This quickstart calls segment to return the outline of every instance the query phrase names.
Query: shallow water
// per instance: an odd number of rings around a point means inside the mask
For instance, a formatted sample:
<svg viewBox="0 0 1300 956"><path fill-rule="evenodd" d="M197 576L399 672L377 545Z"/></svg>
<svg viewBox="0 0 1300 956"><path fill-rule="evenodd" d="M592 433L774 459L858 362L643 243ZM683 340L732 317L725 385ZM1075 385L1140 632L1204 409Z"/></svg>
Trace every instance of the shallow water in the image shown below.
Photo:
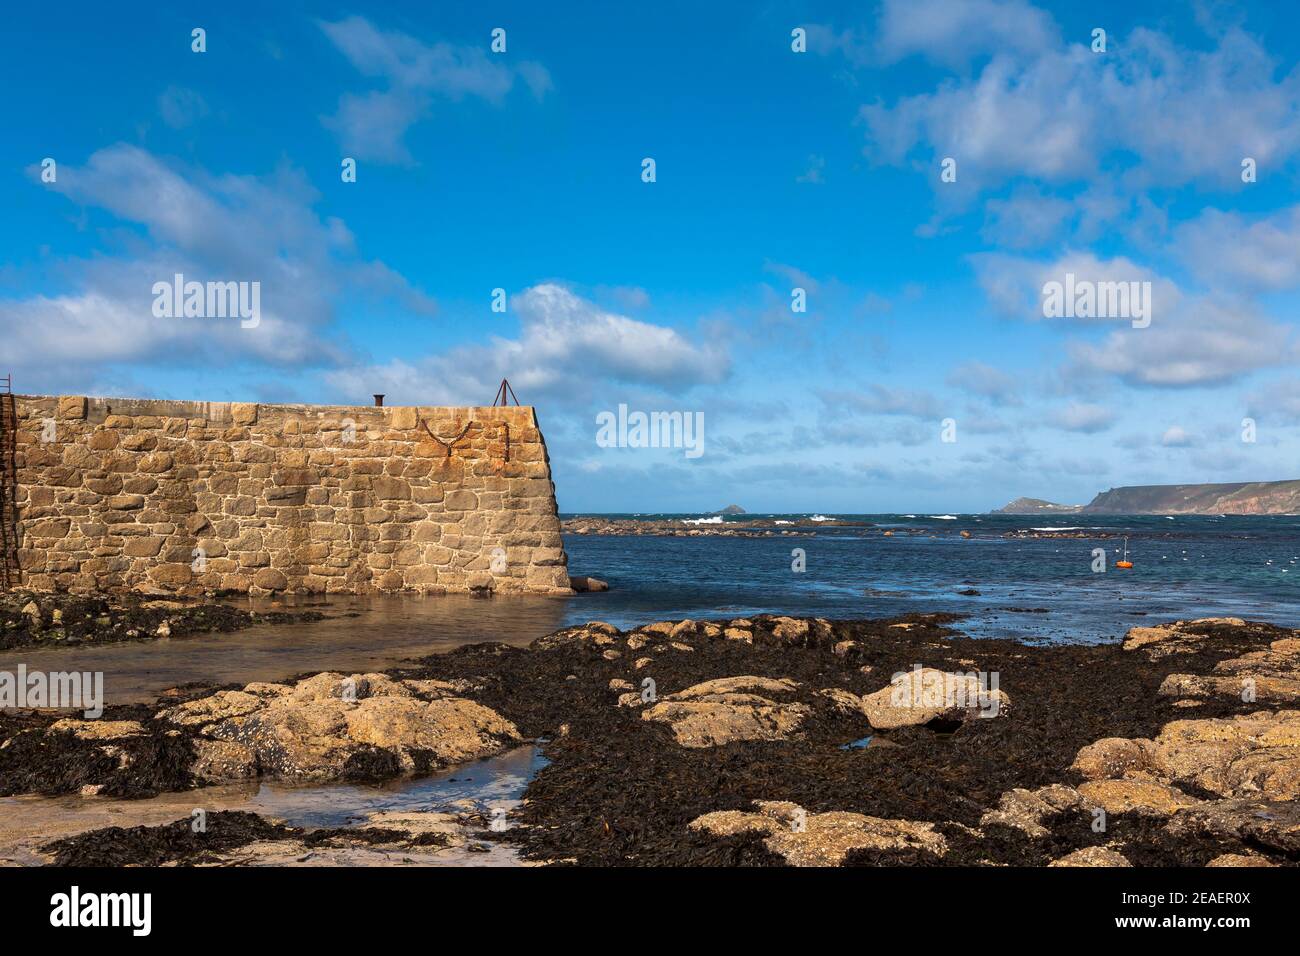
<svg viewBox="0 0 1300 956"><path fill-rule="evenodd" d="M437 810L463 806L467 800L490 817L494 811L512 809L517 806L529 782L547 763L538 746L524 746L494 757L459 766L427 777L394 781L381 785L334 784L325 786L297 786L267 782L262 783L257 792L242 808L265 815L297 827L334 827L354 825L371 814L388 811Z"/></svg>
<svg viewBox="0 0 1300 956"><path fill-rule="evenodd" d="M451 812L476 809L493 819L517 807L529 782L546 763L539 747L531 745L425 777L393 781L376 787L345 783L304 786L265 781L230 784L136 800L70 796L52 798L33 796L0 798L0 865L37 865L48 861L37 848L55 839L103 827L160 826L188 816L194 811L246 810L294 827L312 828L352 826L366 822L371 815L396 812ZM324 848L316 853L318 863L349 865L383 865L388 862L411 862L423 865L510 865L518 862L517 853L508 845L492 844L488 853L466 851L462 848L409 848L359 847L333 851ZM260 861L280 865L302 862L291 855Z"/></svg>
<svg viewBox="0 0 1300 956"><path fill-rule="evenodd" d="M14 670L20 662L30 670L103 672L106 703L152 702L163 690L194 680L219 684L276 681L309 671L334 670L353 672L382 670L409 659L442 652L467 643L497 641L521 646L564 625L565 599L533 597L500 597L488 600L457 596L378 596L361 598L337 597L297 605L324 611L330 618L314 623L257 626L239 631L106 645L0 651L0 670Z"/></svg>

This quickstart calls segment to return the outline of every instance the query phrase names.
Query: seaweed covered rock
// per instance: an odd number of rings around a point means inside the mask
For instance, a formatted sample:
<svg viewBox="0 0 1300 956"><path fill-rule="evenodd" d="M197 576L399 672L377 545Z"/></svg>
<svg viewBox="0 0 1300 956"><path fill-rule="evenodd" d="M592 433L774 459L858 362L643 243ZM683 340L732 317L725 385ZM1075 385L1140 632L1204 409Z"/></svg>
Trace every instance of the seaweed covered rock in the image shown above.
<svg viewBox="0 0 1300 956"><path fill-rule="evenodd" d="M1222 797L1257 796L1278 801L1300 798L1300 710L1262 711L1226 718L1174 721L1165 725L1154 739L1104 739L1080 750L1072 768L1090 780L1145 778L1173 786L1189 788Z"/></svg>
<svg viewBox="0 0 1300 956"><path fill-rule="evenodd" d="M1111 814L1136 813L1159 817L1168 816L1200 802L1176 788L1153 780L1135 779L1091 781L1080 785L1078 789L1083 798Z"/></svg>
<svg viewBox="0 0 1300 956"><path fill-rule="evenodd" d="M200 601L151 600L145 595L122 593L97 593L75 594L17 589L0 593L0 649L28 646L64 646L88 643L103 644L211 632L230 632L261 623L274 624L323 620L324 615L316 611L249 611L226 604Z"/></svg>
<svg viewBox="0 0 1300 956"><path fill-rule="evenodd" d="M1269 801L1249 798L1206 802L1179 813L1169 822L1167 829L1171 835L1195 839L1235 840L1249 846L1271 850L1293 857L1300 853L1300 801Z"/></svg>
<svg viewBox="0 0 1300 956"><path fill-rule="evenodd" d="M1167 675L1158 692L1163 696L1199 700L1213 698L1230 699L1235 698L1248 703L1273 704L1285 706L1300 704L1300 640L1292 635L1269 642L1267 646L1218 662L1209 675L1180 673Z"/></svg>
<svg viewBox="0 0 1300 956"><path fill-rule="evenodd" d="M812 710L806 705L793 702L777 702L773 697L788 696L799 688L793 680L745 676L708 680L665 697L641 714L642 719L669 725L677 742L685 747L703 748L750 740L785 740L797 730Z"/></svg>
<svg viewBox="0 0 1300 956"><path fill-rule="evenodd" d="M1268 624L1257 622L1247 622L1239 618L1205 618L1188 621L1176 621L1168 624L1134 627L1129 630L1122 645L1125 651L1140 651L1148 660L1157 661L1175 655L1195 655L1212 648L1247 648L1251 645L1261 645L1273 640L1295 637L1294 632Z"/></svg>
<svg viewBox="0 0 1300 956"><path fill-rule="evenodd" d="M262 774L317 779L395 775L492 755L521 739L516 727L493 710L456 694L449 686L427 681L396 681L382 674L344 675L327 671L292 685L258 683L179 704L161 713L160 717L197 735L198 758L191 772L207 780Z"/></svg>
<svg viewBox="0 0 1300 956"><path fill-rule="evenodd" d="M1034 839L1046 837L1052 832L1048 825L1068 816L1082 817L1093 809L1094 805L1076 789L1056 783L1033 791L1018 787L1002 795L996 807L984 813L979 822L981 828L1008 827Z"/></svg>
<svg viewBox="0 0 1300 956"><path fill-rule="evenodd" d="M1050 867L1128 867L1132 865L1126 857L1116 851L1101 847L1088 847L1076 851L1050 863Z"/></svg>
<svg viewBox="0 0 1300 956"><path fill-rule="evenodd" d="M1230 718L1174 721L1166 725L1154 741L1153 760L1157 776L1173 784L1189 785L1222 797L1257 796L1272 800L1295 799L1300 796L1300 711L1285 710L1277 712L1262 711Z"/></svg>
<svg viewBox="0 0 1300 956"><path fill-rule="evenodd" d="M782 801L755 801L756 812L730 810L708 813L691 821L688 829L718 837L727 837L743 834L762 834L764 846L793 866L839 866L852 852L859 851L926 857L932 861L947 853L947 842L932 824L879 818L851 812L835 811L810 815L796 804Z"/></svg>
<svg viewBox="0 0 1300 956"><path fill-rule="evenodd" d="M999 689L988 689L974 674L948 673L932 668L918 668L896 675L890 685L862 698L861 709L873 728L884 730L928 724L932 722L959 723L977 717L996 717L1005 713L1010 704L1009 698Z"/></svg>
<svg viewBox="0 0 1300 956"><path fill-rule="evenodd" d="M191 787L193 780L189 770L195 754L186 735L157 720L143 707L116 708L113 715L97 721L39 713L10 717L0 714L0 795L34 793L46 795L71 794L140 797Z"/></svg>

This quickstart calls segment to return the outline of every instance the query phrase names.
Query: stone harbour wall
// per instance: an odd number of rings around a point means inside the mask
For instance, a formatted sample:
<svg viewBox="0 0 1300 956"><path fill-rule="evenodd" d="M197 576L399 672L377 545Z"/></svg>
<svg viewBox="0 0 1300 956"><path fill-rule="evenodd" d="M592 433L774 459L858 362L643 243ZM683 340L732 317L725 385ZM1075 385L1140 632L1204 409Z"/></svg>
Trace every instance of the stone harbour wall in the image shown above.
<svg viewBox="0 0 1300 956"><path fill-rule="evenodd" d="M191 593L207 591L328 593L385 591L571 593L546 447L532 407L350 407L17 396L16 463L20 584L31 588Z"/></svg>

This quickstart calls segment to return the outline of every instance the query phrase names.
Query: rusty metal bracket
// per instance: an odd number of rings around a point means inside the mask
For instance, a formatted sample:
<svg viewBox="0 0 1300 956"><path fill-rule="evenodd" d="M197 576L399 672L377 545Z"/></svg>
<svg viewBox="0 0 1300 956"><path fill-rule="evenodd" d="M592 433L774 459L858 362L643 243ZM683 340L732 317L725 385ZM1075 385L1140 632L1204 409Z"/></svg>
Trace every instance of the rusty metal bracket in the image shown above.
<svg viewBox="0 0 1300 956"><path fill-rule="evenodd" d="M445 441L433 433L423 418L418 418L419 422L429 436L445 449L447 459L451 457L452 448L464 438L472 426L479 423L472 421L468 422L465 427L460 433L449 441Z"/></svg>

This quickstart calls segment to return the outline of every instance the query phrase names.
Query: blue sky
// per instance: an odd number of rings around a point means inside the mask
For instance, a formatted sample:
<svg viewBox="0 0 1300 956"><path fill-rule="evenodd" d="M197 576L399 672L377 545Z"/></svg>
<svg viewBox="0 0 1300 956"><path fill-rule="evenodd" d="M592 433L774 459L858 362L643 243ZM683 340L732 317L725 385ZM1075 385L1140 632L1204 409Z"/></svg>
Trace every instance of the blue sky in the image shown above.
<svg viewBox="0 0 1300 956"><path fill-rule="evenodd" d="M753 511L984 511L1023 494L1076 503L1119 484L1296 478L1300 407L1295 314L1300 277L1300 32L1288 4L1031 4L1022 0L894 0L872 4L172 4L123 16L96 3L11 9L0 49L6 124L0 180L0 370L12 369L19 392L364 404L378 390L393 404L488 404L503 374L542 417L563 511L706 511L734 501ZM154 317L152 285L178 272L198 281L259 281L264 321L250 330L229 319ZM1041 285L1070 272L1085 280L1151 282L1153 321L1043 318ZM704 413L705 452L597 446L597 414L618 408ZM509 310L492 312L492 289L507 289ZM357 160L356 183L340 179L344 157ZM792 289L806 290L807 312L790 310ZM206 52L191 51L193 28L206 30ZM643 158L656 160L656 182L641 181ZM793 29L806 31L808 52L791 50ZM506 52L489 49L496 27L506 30ZM1256 160L1256 182L1241 181L1245 157ZM1106 52L1091 50L1093 29L1106 30ZM955 183L939 176L947 157L957 160ZM1241 440L1245 417L1256 421L1256 442ZM954 420L956 441L941 441L943 419ZM42 181L43 159L55 159L55 181Z"/></svg>

